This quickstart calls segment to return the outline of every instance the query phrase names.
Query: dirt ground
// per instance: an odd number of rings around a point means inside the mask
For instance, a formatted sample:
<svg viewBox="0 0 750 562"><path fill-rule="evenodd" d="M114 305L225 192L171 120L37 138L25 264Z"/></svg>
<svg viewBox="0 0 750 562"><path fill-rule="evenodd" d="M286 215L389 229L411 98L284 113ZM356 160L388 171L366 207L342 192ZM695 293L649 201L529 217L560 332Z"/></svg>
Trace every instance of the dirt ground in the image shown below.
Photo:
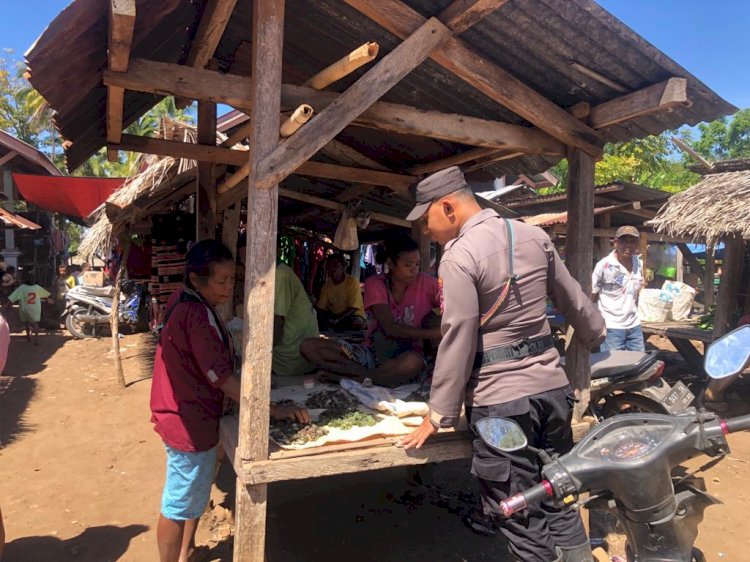
<svg viewBox="0 0 750 562"><path fill-rule="evenodd" d="M156 561L155 528L164 473L164 450L149 421L150 360L154 346L150 335L127 336L122 342L128 388L120 389L115 379L109 340L74 341L60 334L43 336L38 348L13 335L9 362L0 381L0 502L5 520L7 540L4 562L61 562ZM444 463L422 473L427 486L414 485L404 469L390 469L349 476L283 483L269 487L268 560L421 560L460 561L510 560L501 539L472 534L458 516L473 504L475 488L466 462ZM731 436L732 455L704 475L709 491L726 503L708 509L698 542L709 560L748 561L750 538L746 531L750 496L744 477L750 470L750 433ZM213 494L213 509L204 516L199 530L198 541L211 546L212 560L231 560L231 517L221 504L231 508L234 482L231 469L224 465Z"/></svg>

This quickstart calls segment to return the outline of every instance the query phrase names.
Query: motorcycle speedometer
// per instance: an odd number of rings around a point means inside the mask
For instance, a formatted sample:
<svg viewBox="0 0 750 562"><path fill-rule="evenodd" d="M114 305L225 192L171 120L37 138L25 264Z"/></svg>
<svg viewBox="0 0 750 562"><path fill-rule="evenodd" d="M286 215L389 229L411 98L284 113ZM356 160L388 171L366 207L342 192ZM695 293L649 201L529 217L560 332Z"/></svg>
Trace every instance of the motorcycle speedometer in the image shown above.
<svg viewBox="0 0 750 562"><path fill-rule="evenodd" d="M631 462L642 458L655 450L672 429L670 425L650 424L641 426L626 426L617 428L598 439L590 441L584 449L579 453L581 457L599 461L624 462Z"/></svg>

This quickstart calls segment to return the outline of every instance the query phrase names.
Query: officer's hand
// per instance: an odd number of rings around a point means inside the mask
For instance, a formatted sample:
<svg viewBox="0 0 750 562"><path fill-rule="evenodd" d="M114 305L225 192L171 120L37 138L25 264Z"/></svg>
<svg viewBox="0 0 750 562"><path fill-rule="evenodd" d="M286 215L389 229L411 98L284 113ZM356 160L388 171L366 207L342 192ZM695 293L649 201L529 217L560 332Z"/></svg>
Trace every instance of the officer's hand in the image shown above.
<svg viewBox="0 0 750 562"><path fill-rule="evenodd" d="M438 429L434 427L429 418L429 416L425 416L422 423L415 431L399 440L398 445L403 447L406 449L415 448L420 449L428 438L437 433Z"/></svg>

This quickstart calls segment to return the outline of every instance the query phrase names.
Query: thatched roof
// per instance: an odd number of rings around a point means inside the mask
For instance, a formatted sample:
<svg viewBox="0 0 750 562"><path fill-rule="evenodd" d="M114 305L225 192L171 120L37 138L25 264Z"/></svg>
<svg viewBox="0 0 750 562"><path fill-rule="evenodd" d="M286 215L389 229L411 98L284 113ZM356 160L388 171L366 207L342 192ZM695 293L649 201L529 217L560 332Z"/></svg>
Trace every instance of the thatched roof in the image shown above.
<svg viewBox="0 0 750 562"><path fill-rule="evenodd" d="M650 223L655 227L656 231L666 233L672 236L691 236L695 238L705 238L707 244L712 245L728 234L741 234L743 238L750 239L750 170L745 170L708 175L701 182L681 193L674 195Z"/></svg>
<svg viewBox="0 0 750 562"><path fill-rule="evenodd" d="M86 233L78 249L78 256L85 260L89 260L101 249L111 244L127 225L132 224L140 217L145 215L160 201L171 201L170 195L180 195L189 184L195 185L195 161L170 157L161 157L145 154L140 156L133 167L135 173L129 177L122 187L113 193L101 208L96 210L91 218L95 221L93 225ZM163 117L158 136L170 140L195 143L197 136L195 126L168 118ZM218 133L220 140L224 140L224 136ZM189 194L184 193L183 198Z"/></svg>

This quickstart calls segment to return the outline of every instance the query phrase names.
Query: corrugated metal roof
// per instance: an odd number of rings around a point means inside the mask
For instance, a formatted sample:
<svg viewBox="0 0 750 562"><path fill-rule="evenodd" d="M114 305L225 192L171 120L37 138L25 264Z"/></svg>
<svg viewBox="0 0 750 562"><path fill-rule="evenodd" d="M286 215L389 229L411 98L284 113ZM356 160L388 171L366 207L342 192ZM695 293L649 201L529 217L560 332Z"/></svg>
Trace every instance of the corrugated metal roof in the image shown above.
<svg viewBox="0 0 750 562"><path fill-rule="evenodd" d="M621 141L720 117L736 110L676 63L590 0L511 0L460 36L472 49L562 107L584 101L596 105L623 94L578 72L572 61L620 84L629 93L674 76L687 78L691 107L678 107L669 112L637 118L626 125L610 127L601 131L606 141ZM96 0L76 0L53 22L27 56L32 83L58 112L56 122L64 137L74 142L68 151L69 162L76 167L104 143L106 91L101 82L101 73L106 64L107 32L107 3ZM284 67L284 81L297 84L366 41L378 41L381 58L401 42L397 38L343 2L336 0L287 0L286 5ZM525 121L428 59L385 95L385 101L521 124ZM183 62L205 1L138 0L134 56L176 63ZM398 171L468 149L462 145L368 130L361 133L350 127L345 133L348 142L355 143L366 154ZM215 55L221 70L248 74L249 60L236 60L237 53L247 53L251 35L251 2L239 2ZM527 156L488 165L485 170L496 175L541 172L556 162L557 158ZM139 116L157 100L156 96L127 92L126 97L125 124ZM437 15L451 0L406 0L407 4L425 16ZM343 91L367 70L363 68L337 83L332 89Z"/></svg>
<svg viewBox="0 0 750 562"><path fill-rule="evenodd" d="M42 228L41 226L19 215L17 215L0 207L0 220L3 223L5 228L13 228L31 230L37 230Z"/></svg>

